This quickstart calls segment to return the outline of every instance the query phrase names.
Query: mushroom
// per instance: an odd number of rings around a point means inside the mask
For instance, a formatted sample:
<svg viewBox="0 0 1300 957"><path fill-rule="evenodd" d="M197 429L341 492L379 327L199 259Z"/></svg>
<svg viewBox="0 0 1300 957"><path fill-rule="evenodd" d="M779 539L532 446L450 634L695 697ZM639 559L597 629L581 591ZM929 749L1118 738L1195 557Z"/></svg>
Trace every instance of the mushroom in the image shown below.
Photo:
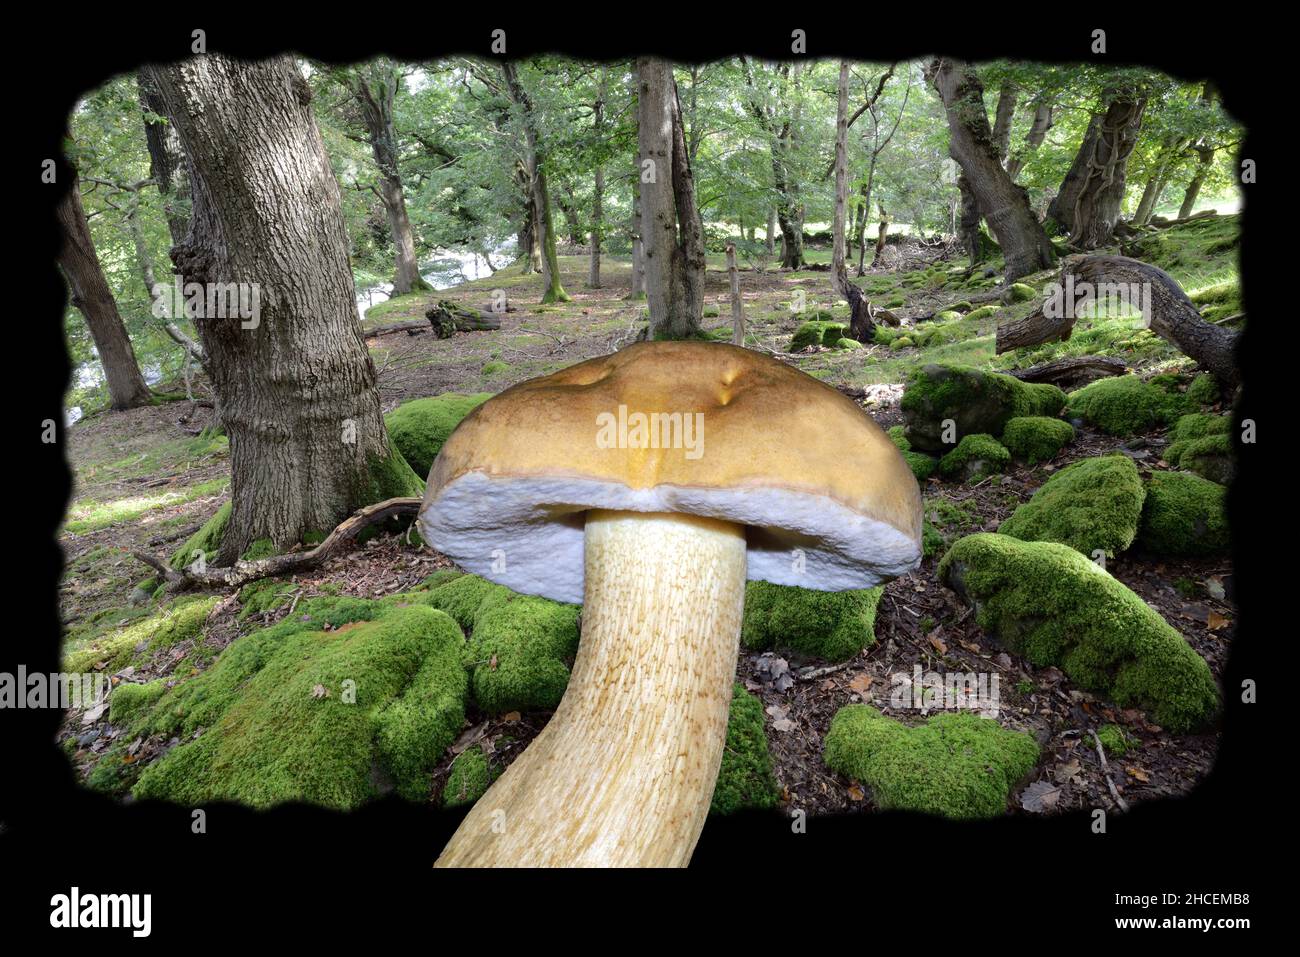
<svg viewBox="0 0 1300 957"><path fill-rule="evenodd" d="M868 588L914 569L920 563L921 503L916 481L894 444L854 402L818 380L765 355L729 345L697 341L641 343L514 386L481 405L447 439L432 467L419 520L425 539L464 568L523 593L583 604L581 641L566 692L547 726L476 803L437 860L437 866L686 866L708 813L724 745L747 578L828 591Z"/></svg>

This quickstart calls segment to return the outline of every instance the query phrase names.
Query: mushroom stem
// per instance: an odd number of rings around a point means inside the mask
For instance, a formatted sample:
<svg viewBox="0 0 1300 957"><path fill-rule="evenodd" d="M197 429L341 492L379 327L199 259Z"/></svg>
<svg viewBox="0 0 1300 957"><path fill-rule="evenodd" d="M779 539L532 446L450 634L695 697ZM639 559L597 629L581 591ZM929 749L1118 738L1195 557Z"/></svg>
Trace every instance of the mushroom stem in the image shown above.
<svg viewBox="0 0 1300 957"><path fill-rule="evenodd" d="M686 866L703 827L722 759L744 600L746 543L743 525L681 514L590 511L585 525L585 596L582 637L568 689L547 726L476 803L434 866Z"/></svg>

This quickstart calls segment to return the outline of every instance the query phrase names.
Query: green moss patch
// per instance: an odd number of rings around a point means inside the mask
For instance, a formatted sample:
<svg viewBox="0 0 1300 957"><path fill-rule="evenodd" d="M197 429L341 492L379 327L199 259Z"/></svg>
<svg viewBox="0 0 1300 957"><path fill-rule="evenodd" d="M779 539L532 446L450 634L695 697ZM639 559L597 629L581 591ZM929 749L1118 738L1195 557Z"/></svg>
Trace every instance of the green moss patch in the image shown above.
<svg viewBox="0 0 1300 957"><path fill-rule="evenodd" d="M751 580L747 585L741 640L744 646L755 650L784 649L806 656L832 661L847 660L875 642L874 626L877 607L883 588L834 592L818 591Z"/></svg>
<svg viewBox="0 0 1300 957"><path fill-rule="evenodd" d="M474 745L463 752L452 761L442 795L442 802L445 807L457 807L473 804L483 795L500 772L492 764L479 746Z"/></svg>
<svg viewBox="0 0 1300 957"><path fill-rule="evenodd" d="M1027 541L1049 541L1068 545L1090 558L1098 549L1112 556L1127 549L1136 537L1145 493L1141 479L1133 462L1121 453L1087 459L1072 464L1051 477L998 528L999 533Z"/></svg>
<svg viewBox="0 0 1300 957"><path fill-rule="evenodd" d="M899 424L888 429L888 435L899 449L902 455L918 482L924 482L931 476L939 465L939 461L936 457L913 451L910 443L904 433L904 427Z"/></svg>
<svg viewBox="0 0 1300 957"><path fill-rule="evenodd" d="M1134 747L1138 743L1133 739L1120 727L1114 724L1105 724L1097 732L1097 736L1105 752L1112 757L1121 757Z"/></svg>
<svg viewBox="0 0 1300 957"><path fill-rule="evenodd" d="M121 670L134 660L145 660L154 652L200 635L208 615L220 599L214 596L205 598L191 597L177 599L165 608L146 618L92 639L74 648L65 649L63 670L69 672L89 672L101 669L110 672Z"/></svg>
<svg viewBox="0 0 1300 957"><path fill-rule="evenodd" d="M989 434L969 434L964 436L956 446L939 460L939 470L945 477L973 481L1001 472L1011 460L1010 451Z"/></svg>
<svg viewBox="0 0 1300 957"><path fill-rule="evenodd" d="M467 678L462 661L465 638L450 617L428 607L389 607L359 599L317 600L300 615L231 643L209 670L164 694L143 722L149 730L189 737L201 727L202 734L177 746L143 771L132 792L139 798L159 798L191 804L227 799L258 807L289 801L303 801L339 809L349 809L381 793L376 768L408 799L423 799L428 793L433 765L463 727Z"/></svg>
<svg viewBox="0 0 1300 957"><path fill-rule="evenodd" d="M1009 649L1039 667L1056 666L1082 688L1108 696L1122 707L1143 707L1158 724L1178 733L1205 725L1218 710L1218 692L1207 664L1183 638L1137 595L1072 548L1052 542L1026 542L1004 535L979 532L955 543L939 565L939 579L975 605L977 624Z"/></svg>
<svg viewBox="0 0 1300 957"><path fill-rule="evenodd" d="M1065 404L1065 394L1053 385L1025 383L1008 375L989 373L967 366L929 363L914 371L908 380L900 405L906 421L906 435L915 450L936 453L948 451L952 445L945 445L945 420L955 423L956 439L973 434L1000 435L1009 419L1027 416L1055 416Z"/></svg>
<svg viewBox="0 0 1300 957"><path fill-rule="evenodd" d="M1050 460L1057 455L1063 447L1074 439L1075 433L1072 425L1060 419L1041 416L1015 417L1007 422L1000 441L1014 457L1031 465Z"/></svg>
<svg viewBox="0 0 1300 957"><path fill-rule="evenodd" d="M1146 492L1136 544L1145 551L1158 555L1181 556L1200 556L1226 553L1230 545L1229 527L1225 508L1226 490L1223 486L1200 477L1179 472L1158 472L1151 475L1146 485Z"/></svg>
<svg viewBox="0 0 1300 957"><path fill-rule="evenodd" d="M835 714L825 741L825 762L830 769L870 786L876 804L882 809L914 811L959 819L988 818L1004 814L1011 789L1032 770L1039 758L1039 747L1030 735L1001 728L995 721L967 713L940 713L915 728L884 716L870 705L848 705Z"/></svg>
<svg viewBox="0 0 1300 957"><path fill-rule="evenodd" d="M167 690L166 681L159 679L145 684L129 683L120 684L113 692L110 701L109 719L113 725L128 725L136 716L159 699Z"/></svg>
<svg viewBox="0 0 1300 957"><path fill-rule="evenodd" d="M489 392L471 395L448 393L438 396L414 400L400 405L384 418L390 439L416 474L427 477L434 459L445 441L460 422L479 405L492 396Z"/></svg>
<svg viewBox="0 0 1300 957"><path fill-rule="evenodd" d="M1157 384L1145 382L1136 375L1122 375L1098 380L1070 394L1068 398L1068 415L1080 417L1108 434L1119 436L1126 436L1171 422L1180 414L1186 411L1187 401L1183 396L1162 388Z"/></svg>
<svg viewBox="0 0 1300 957"><path fill-rule="evenodd" d="M1231 481L1235 470L1231 437L1231 420L1229 416L1194 413L1179 418L1170 432L1171 443L1165 450L1163 457L1170 466L1191 471L1211 481L1224 484Z"/></svg>
<svg viewBox="0 0 1300 957"><path fill-rule="evenodd" d="M197 561L201 552L205 563L211 563L215 558L231 515L232 503L227 500L204 525L172 553L169 559L169 566L176 570L181 570Z"/></svg>
<svg viewBox="0 0 1300 957"><path fill-rule="evenodd" d="M846 337L847 327L845 323L816 319L803 322L796 330L792 337L789 351L796 352L818 344L835 348L839 340Z"/></svg>
<svg viewBox="0 0 1300 957"><path fill-rule="evenodd" d="M778 804L779 789L774 774L764 729L765 721L762 702L746 691L742 685L735 684L730 706L723 757L709 813L724 815L738 811L770 809Z"/></svg>

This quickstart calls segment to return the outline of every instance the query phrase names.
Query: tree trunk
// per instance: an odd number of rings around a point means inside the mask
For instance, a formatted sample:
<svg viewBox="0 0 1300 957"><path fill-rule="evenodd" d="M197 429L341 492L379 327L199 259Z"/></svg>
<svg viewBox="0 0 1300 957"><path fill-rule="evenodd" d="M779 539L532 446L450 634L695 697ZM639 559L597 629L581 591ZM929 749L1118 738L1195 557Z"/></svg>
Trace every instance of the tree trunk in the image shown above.
<svg viewBox="0 0 1300 957"><path fill-rule="evenodd" d="M957 182L960 200L958 226L959 235L968 255L971 269L974 269L982 257L982 246L980 230L981 216L969 179L964 172L958 175Z"/></svg>
<svg viewBox="0 0 1300 957"><path fill-rule="evenodd" d="M525 164L521 162L515 168L515 181L523 196L523 221L518 233L519 259L522 265L522 275L528 275L541 272L540 250L538 245L535 224L535 208L532 182Z"/></svg>
<svg viewBox="0 0 1300 957"><path fill-rule="evenodd" d="M1007 160L1006 167L1009 177L1014 181L1022 170L1030 155L1041 145L1054 122L1052 104L1042 99L1035 102L1035 114L1023 147Z"/></svg>
<svg viewBox="0 0 1300 957"><path fill-rule="evenodd" d="M927 69L927 77L937 90L946 110L950 135L949 151L967 177L972 193L1000 246L1005 260L1007 281L1050 267L1055 259L1053 248L1030 206L1027 192L1014 183L1000 162L985 108L981 82L967 63L950 60L933 60Z"/></svg>
<svg viewBox="0 0 1300 957"><path fill-rule="evenodd" d="M1178 214L1178 219L1185 219L1191 216L1199 196L1200 190L1212 167L1215 151L1213 147L1202 146L1197 148L1198 162L1196 170L1186 189Z"/></svg>
<svg viewBox="0 0 1300 957"><path fill-rule="evenodd" d="M645 277L645 254L643 238L644 222L639 185L633 185L631 272L629 299L640 299L645 297L646 290Z"/></svg>
<svg viewBox="0 0 1300 957"><path fill-rule="evenodd" d="M149 404L151 393L140 371L133 348L94 247L80 194L79 180L74 173L73 181L55 210L64 239L57 259L69 282L72 304L81 311L91 333L103 370L112 408L122 410Z"/></svg>
<svg viewBox="0 0 1300 957"><path fill-rule="evenodd" d="M183 242L188 229L189 182L185 159L179 137L171 124L150 118L165 116L159 94L142 70L137 76L138 93L144 119L147 147L150 158L150 177L155 181L163 199L164 211L173 245Z"/></svg>
<svg viewBox="0 0 1300 957"><path fill-rule="evenodd" d="M1005 166L1008 160L1009 154L1011 129L1018 100L1018 89L1012 81L1006 80L1001 85L995 112L995 119L992 132L999 161Z"/></svg>
<svg viewBox="0 0 1300 957"><path fill-rule="evenodd" d="M379 176L378 193L385 208L394 247L395 268L394 295L404 295L414 290L427 290L431 288L420 276L413 234L405 201L398 163L398 145L393 116L395 97L400 78L394 69L379 60L368 67L369 75L362 74L360 67L350 75L351 88L358 101Z"/></svg>
<svg viewBox="0 0 1300 957"><path fill-rule="evenodd" d="M258 295L251 319L205 314L196 318L230 443L232 512L218 551L218 564L231 564L256 540L269 539L279 548L290 547L309 533L328 531L362 505L393 496L419 494L419 480L389 443L375 384L375 370L360 333L339 191L310 106L311 91L289 56L249 64L212 53L171 65L147 67L188 156L194 199L190 236L171 255L185 282L235 284Z"/></svg>
<svg viewBox="0 0 1300 957"><path fill-rule="evenodd" d="M849 67L847 60L841 60L839 68L834 167L835 183L832 242L832 283L839 296L847 299L849 282L846 269L847 169L847 138Z"/></svg>
<svg viewBox="0 0 1300 957"><path fill-rule="evenodd" d="M516 64L509 62L501 64L511 101L519 108L525 135L528 174L530 180L534 214L534 231L541 253L544 290L541 303L571 301L561 282L543 145L537 126L532 102L519 79Z"/></svg>
<svg viewBox="0 0 1300 957"><path fill-rule="evenodd" d="M1048 210L1048 217L1069 234L1071 245L1084 249L1092 249L1109 242L1118 223L1125 190L1127 161L1139 137L1146 100L1127 91L1112 96L1105 112L1093 116L1074 160Z"/></svg>
<svg viewBox="0 0 1300 957"><path fill-rule="evenodd" d="M602 250L604 175L603 165L598 161L594 173L592 216L592 227L590 239L589 287L594 288L601 288L601 254ZM607 93L608 69L602 67L597 96L593 106L593 129L598 139L604 136L604 101Z"/></svg>
<svg viewBox="0 0 1300 957"><path fill-rule="evenodd" d="M775 256L775 240L777 225L777 211L775 205L769 207L765 238L767 255L771 257Z"/></svg>
<svg viewBox="0 0 1300 957"><path fill-rule="evenodd" d="M726 261L729 281L731 313L733 327L732 344L744 347L745 333L745 322L736 261L735 245L729 243L726 247Z"/></svg>
<svg viewBox="0 0 1300 957"><path fill-rule="evenodd" d="M855 234L855 240L859 253L857 272L858 277L865 275L865 251L866 247L865 236L866 225L870 217L870 205L874 184L874 177L876 169L878 154L873 152L869 165L866 181L862 184L859 205L860 217L857 223Z"/></svg>
<svg viewBox="0 0 1300 957"><path fill-rule="evenodd" d="M885 247L887 243L888 228L890 223L890 219L883 205L879 206L880 217L878 228L878 235L876 240L875 249L872 266L874 267L881 264Z"/></svg>
<svg viewBox="0 0 1300 957"><path fill-rule="evenodd" d="M699 337L702 317L705 258L702 223L695 201L693 178L686 149L677 94L670 64L655 58L637 59L638 86L638 143L641 162L653 160L653 181L641 183L646 290L650 315L650 338L679 339Z"/></svg>

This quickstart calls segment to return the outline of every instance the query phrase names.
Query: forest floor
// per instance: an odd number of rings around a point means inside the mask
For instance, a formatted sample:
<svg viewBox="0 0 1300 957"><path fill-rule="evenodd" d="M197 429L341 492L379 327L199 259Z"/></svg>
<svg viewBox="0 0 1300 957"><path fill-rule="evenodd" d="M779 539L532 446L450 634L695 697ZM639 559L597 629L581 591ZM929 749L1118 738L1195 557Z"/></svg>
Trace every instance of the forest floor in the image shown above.
<svg viewBox="0 0 1300 957"><path fill-rule="evenodd" d="M985 672L1000 676L1000 723L1033 734L1044 750L1037 768L1012 796L1012 813L1024 813L1017 796L1037 781L1051 786L1044 810L1114 807L1111 785L1129 802L1184 793L1210 773L1219 735L1173 735L1149 723L1141 712L1121 710L1075 687L1055 668L1037 668L1004 652L976 626L968 607L935 579L936 554L910 575L888 584L878 610L875 643L843 665L740 653L738 678L763 701L768 717L767 738L785 805L823 814L872 809L871 793L825 768L821 743L838 708L862 700L888 710L891 674L914 671ZM228 482L227 440L191 434L205 425L207 412L180 401L154 407L88 416L70 430L68 453L75 480L74 498L60 540L67 561L60 596L66 632L65 653L158 611L132 589L148 574L129 549L166 555L204 522L225 499ZM645 323L644 302L626 299L630 272L626 259L605 258L602 289L586 288L586 257L562 256L561 275L573 302L540 307L540 277L520 275L517 266L454 288L401 298L369 309L365 329L416 318L440 298L482 309L498 288L506 291L512 306L499 331L466 333L441 341L428 332L369 334L385 411L409 399L448 392L492 392L632 343ZM802 319L791 307L835 309L828 271L741 271L749 342L854 395L884 428L903 421L897 405L906 373L923 361L956 361L996 370L1064 356L1109 351L1143 374L1190 368L1189 361L1141 328L1139 317L1081 320L1073 338L1018 355L993 356L995 326L1028 313L1034 303L1006 306L959 337L924 349L883 347L788 354L790 335ZM1227 559L1165 560L1127 552L1108 562L1107 569L1164 616L1221 677L1233 636L1232 569ZM1121 440L1085 428L1054 460L964 485L931 479L922 486L928 516L948 540L995 527L1049 477L1072 461L1116 450L1129 454L1142 474L1162 467L1163 429ZM300 598L329 593L374 598L414 587L447 559L399 537L382 535L313 571L290 578ZM233 592L225 594L198 637L132 666L130 681L172 675L177 667L199 668L229 642L288 613L288 608L240 618ZM916 278L940 250L913 248L912 257L892 270L871 270L861 281L871 297L905 318L928 314L971 295ZM1235 244L1210 251L1189 244L1163 265L1190 292L1236 282ZM116 733L104 715L70 713L60 739L81 773L86 773ZM506 764L545 723L549 712L469 717ZM711 256L706 281L706 327L725 326L730 312L728 280L719 256ZM1107 723L1121 725L1138 744L1104 768L1089 732ZM431 795L440 794L449 754L432 782ZM787 670L795 682L782 691L772 677ZM825 261L825 251L810 250L811 262Z"/></svg>

